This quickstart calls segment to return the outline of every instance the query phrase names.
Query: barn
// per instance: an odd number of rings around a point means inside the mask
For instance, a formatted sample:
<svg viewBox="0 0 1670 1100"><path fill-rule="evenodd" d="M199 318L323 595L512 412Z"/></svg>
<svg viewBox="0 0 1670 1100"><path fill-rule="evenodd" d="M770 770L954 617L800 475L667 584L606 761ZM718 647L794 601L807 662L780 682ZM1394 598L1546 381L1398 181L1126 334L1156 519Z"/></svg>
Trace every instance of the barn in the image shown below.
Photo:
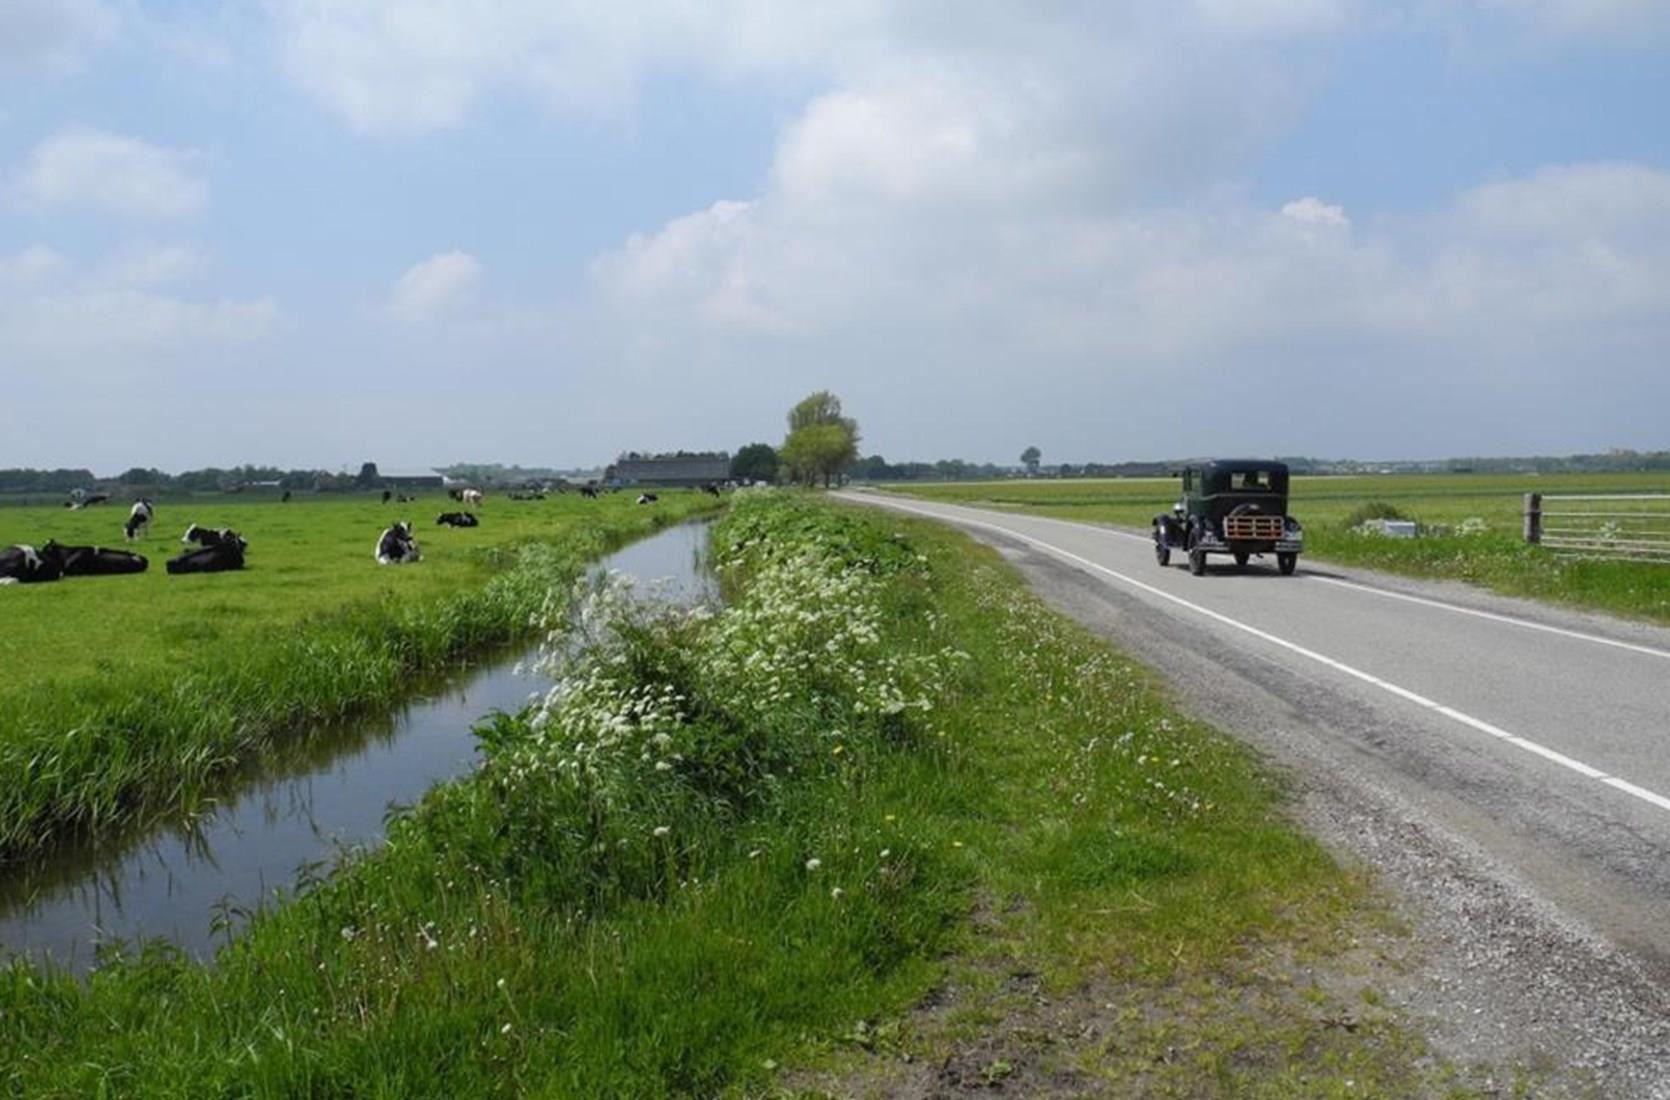
<svg viewBox="0 0 1670 1100"><path fill-rule="evenodd" d="M644 456L633 454L623 455L605 470L604 483L615 486L699 487L704 485L725 483L730 477L730 455L724 452L715 453Z"/></svg>

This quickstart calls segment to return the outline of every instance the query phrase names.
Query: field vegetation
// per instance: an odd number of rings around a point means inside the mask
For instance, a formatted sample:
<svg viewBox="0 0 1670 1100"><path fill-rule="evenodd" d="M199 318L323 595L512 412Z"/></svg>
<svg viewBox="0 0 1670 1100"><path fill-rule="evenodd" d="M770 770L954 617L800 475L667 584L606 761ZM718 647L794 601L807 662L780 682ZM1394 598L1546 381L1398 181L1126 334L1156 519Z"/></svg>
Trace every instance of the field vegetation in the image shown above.
<svg viewBox="0 0 1670 1100"><path fill-rule="evenodd" d="M1107 1005L1102 1028L1007 1040L969 1078L1029 1090L1055 1079L1188 1096L1466 1095L1363 983L1342 993L1315 982L1370 911L1362 887L1283 817L1279 790L1234 743L1177 714L1144 671L1042 606L995 554L946 529L777 493L749 492L716 525L713 554L730 600L720 609L645 608L608 583L561 590L548 604L548 658L561 683L529 710L482 724L483 765L392 821L388 841L260 915L206 967L161 948L108 957L84 983L19 963L0 974L0 1083L27 1095L719 1095L820 1089L831 1074L882 1072L939 1064L997 1026L997 994L1019 975L1059 1000ZM949 988L988 990L936 1025L911 1008Z"/></svg>
<svg viewBox="0 0 1670 1100"><path fill-rule="evenodd" d="M160 503L149 537L130 545L121 539L126 507L98 506L81 511L41 507L0 509L0 544L58 542L126 546L150 557L148 573L0 588L0 666L8 671L0 687L0 859L23 855L68 835L102 835L151 810L186 811L211 792L215 777L273 740L316 723L392 704L421 676L528 633L548 590L579 575L587 563L633 537L716 507L713 499L694 493L666 493L654 508L637 507L628 493L589 502L571 494L533 502L490 498L478 529L437 528L435 514L458 506L439 494L413 503L381 505L375 497L250 501L215 498ZM162 567L189 523L235 528L251 542L246 571L170 577ZM381 530L396 517L414 520L425 559L411 566L378 567L372 551Z"/></svg>
<svg viewBox="0 0 1670 1100"><path fill-rule="evenodd" d="M1292 480L1290 510L1304 522L1307 560L1328 560L1410 575L1473 582L1510 595L1527 596L1670 624L1670 565L1568 558L1523 542L1521 526L1524 493L1670 493L1670 473L1646 473L1514 475L1381 475L1342 477L1297 477ZM1048 479L887 486L888 490L928 499L1146 529L1155 513L1167 510L1180 494L1176 478ZM1390 539L1358 531L1363 520L1385 516L1410 519L1421 525L1422 537L1412 540Z"/></svg>

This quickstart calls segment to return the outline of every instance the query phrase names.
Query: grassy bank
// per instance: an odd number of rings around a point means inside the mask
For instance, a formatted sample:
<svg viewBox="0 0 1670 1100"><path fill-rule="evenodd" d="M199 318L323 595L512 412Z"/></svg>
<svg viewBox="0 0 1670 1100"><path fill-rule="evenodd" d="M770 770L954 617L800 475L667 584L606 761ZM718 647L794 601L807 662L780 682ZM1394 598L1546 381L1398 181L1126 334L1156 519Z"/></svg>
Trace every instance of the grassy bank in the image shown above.
<svg viewBox="0 0 1670 1100"><path fill-rule="evenodd" d="M1468 581L1498 591L1670 624L1670 565L1566 559L1520 539L1523 493L1670 493L1670 477L1660 474L1523 476L1507 475L1394 475L1293 479L1289 509L1305 523L1306 558L1352 564L1411 576ZM888 490L928 499L1146 529L1155 514L1168 510L1178 497L1177 478L1039 480L887 486ZM1353 530L1373 514L1413 519L1423 527L1423 537L1413 540L1389 539Z"/></svg>
<svg viewBox="0 0 1670 1100"><path fill-rule="evenodd" d="M399 514L373 500L215 504L171 515L162 508L153 537L136 545L153 560L149 573L0 588L5 627L0 660L9 673L0 689L0 858L24 855L66 835L101 836L148 812L189 810L221 774L278 736L311 724L392 704L416 677L529 632L529 619L551 587L564 585L597 557L626 541L714 506L699 494L670 494L654 508L639 508L624 494L593 502L569 496L525 504L494 500L477 529L419 528L425 560L411 567L379 567L371 558L377 534L396 514L430 518L448 503L444 497L405 505ZM17 508L0 514L0 542L121 542L117 511ZM238 528L251 542L247 571L213 575L167 576L161 560L178 549L177 533L191 521Z"/></svg>
<svg viewBox="0 0 1670 1100"><path fill-rule="evenodd" d="M733 601L722 612L651 614L606 589L586 594L575 625L552 640L565 685L530 712L483 726L484 765L472 778L440 789L392 825L389 844L257 919L205 969L161 950L106 963L83 984L18 965L0 976L0 1081L25 1095L710 1095L808 1087L784 1066L837 1066L843 1051L897 1060L987 1025L979 1005L938 1033L907 1024L926 993L1001 956L1028 967L1058 996L1111 989L1139 1011L1116 1045L1074 1052L1074 1072L1186 1095L1414 1095L1437 1088L1416 1043L1387 1014L1360 1009L1350 1030L1329 1026L1333 993L1305 986L1245 1013L1238 983L1278 953L1313 963L1330 958L1363 910L1360 889L1281 816L1278 791L1232 743L1176 714L1140 669L1042 607L995 555L946 530L774 494L743 498L718 525L715 552ZM1026 1058L1010 1053L987 1068L993 1081L1028 1081Z"/></svg>

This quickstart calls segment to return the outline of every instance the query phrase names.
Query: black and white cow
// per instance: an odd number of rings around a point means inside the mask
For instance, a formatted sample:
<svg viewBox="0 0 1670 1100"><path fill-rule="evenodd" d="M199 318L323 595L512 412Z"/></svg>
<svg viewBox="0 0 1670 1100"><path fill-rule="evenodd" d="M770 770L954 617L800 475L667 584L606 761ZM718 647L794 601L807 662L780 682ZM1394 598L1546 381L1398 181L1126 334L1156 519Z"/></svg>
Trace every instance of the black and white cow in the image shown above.
<svg viewBox="0 0 1670 1100"><path fill-rule="evenodd" d="M130 541L148 535L149 527L154 516L154 511L151 501L145 497L135 502L124 525L125 537Z"/></svg>
<svg viewBox="0 0 1670 1100"><path fill-rule="evenodd" d="M205 545L197 549L185 551L166 563L166 571L172 575L220 572L244 569L247 541L233 533L226 532L232 536L227 540Z"/></svg>
<svg viewBox="0 0 1670 1100"><path fill-rule="evenodd" d="M462 503L469 506L480 507L484 499L484 494L482 490L474 488L468 488L461 491L458 499Z"/></svg>
<svg viewBox="0 0 1670 1100"><path fill-rule="evenodd" d="M637 500L638 505L651 504L657 502L658 498L657 494L646 492L640 494Z"/></svg>
<svg viewBox="0 0 1670 1100"><path fill-rule="evenodd" d="M479 526L479 520L474 514L466 512L445 512L438 515L436 524L458 528L471 528Z"/></svg>
<svg viewBox="0 0 1670 1100"><path fill-rule="evenodd" d="M237 533L230 528L208 529L194 523L187 528L180 541L184 544L196 544L202 548L240 539Z"/></svg>
<svg viewBox="0 0 1670 1100"><path fill-rule="evenodd" d="M39 583L58 580L64 575L62 557L54 551L52 543L38 551L31 545L14 545L0 550L0 585Z"/></svg>
<svg viewBox="0 0 1670 1100"><path fill-rule="evenodd" d="M599 498L599 493L596 487L588 485L580 488L579 493L583 498L595 500Z"/></svg>
<svg viewBox="0 0 1670 1100"><path fill-rule="evenodd" d="M62 545L50 540L41 550L43 557L50 555L61 563L63 577L135 574L147 571L149 562L144 556L129 551L82 545Z"/></svg>
<svg viewBox="0 0 1670 1100"><path fill-rule="evenodd" d="M421 554L409 523L405 522L397 522L382 533L376 546L375 559L380 564L404 564L418 562L421 558Z"/></svg>

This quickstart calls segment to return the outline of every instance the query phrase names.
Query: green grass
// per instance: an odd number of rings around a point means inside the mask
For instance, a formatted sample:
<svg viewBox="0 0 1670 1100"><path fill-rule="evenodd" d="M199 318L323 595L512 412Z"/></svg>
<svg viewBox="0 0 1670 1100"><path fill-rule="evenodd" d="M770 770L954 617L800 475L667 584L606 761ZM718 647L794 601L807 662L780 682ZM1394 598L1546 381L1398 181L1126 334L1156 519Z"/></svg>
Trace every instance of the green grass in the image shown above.
<svg viewBox="0 0 1670 1100"><path fill-rule="evenodd" d="M1670 493L1670 474L1644 473L1601 475L1395 475L1294 478L1289 509L1305 523L1306 560L1328 560L1414 576L1468 581L1497 591L1670 624L1670 565L1564 558L1521 541L1521 519L1524 493ZM1179 496L1177 478L1032 480L887 486L888 490L928 499L1146 529L1155 514L1169 509ZM1351 529L1368 514L1382 514L1388 508L1421 524L1426 534L1414 541L1360 535ZM1483 530L1463 534L1458 529L1471 520Z"/></svg>
<svg viewBox="0 0 1670 1100"><path fill-rule="evenodd" d="M547 721L504 715L482 727L485 762L473 777L438 789L392 826L389 844L265 913L208 968L161 950L107 960L85 983L18 964L0 975L0 1083L15 1095L705 1096L770 1090L780 1067L875 1042L979 945L980 914L999 921L1013 950L1044 958L1060 991L1107 981L1155 1002L1240 969L1274 945L1316 957L1365 904L1361 888L1283 816L1280 791L1236 745L1176 713L1147 672L1044 608L996 555L945 529L772 493L739 500L714 536L733 604L718 616L603 611L586 621L614 623L571 673L577 686ZM1351 1042L1285 1001L1257 1020L1220 1019L1210 999L1195 998L1195 1059L1158 1069L1149 1058L1130 1080L1164 1073L1180 1095L1237 1096L1258 1071L1302 1049L1313 1064L1297 1094L1414 1095L1432 1072L1415 1038L1387 1023L1388 1042ZM1110 1053L1096 1072L1127 1073Z"/></svg>
<svg viewBox="0 0 1670 1100"><path fill-rule="evenodd" d="M433 516L453 504L442 496L386 507L373 498L246 502L221 498L160 503L150 538L131 545L152 560L145 574L0 588L0 664L8 673L0 689L0 858L26 853L67 836L97 836L125 827L141 814L187 810L212 792L215 778L280 736L317 722L390 705L420 676L529 632L529 619L552 587L626 540L713 506L695 493L668 493L654 509L637 507L626 493L591 502L568 494L537 503L490 499L476 529L436 528ZM122 509L19 508L0 509L0 543L88 542L121 546ZM169 577L162 565L193 521L206 526L232 526L251 542L246 571ZM425 559L412 567L378 566L372 551L382 529L396 516L414 519Z"/></svg>

